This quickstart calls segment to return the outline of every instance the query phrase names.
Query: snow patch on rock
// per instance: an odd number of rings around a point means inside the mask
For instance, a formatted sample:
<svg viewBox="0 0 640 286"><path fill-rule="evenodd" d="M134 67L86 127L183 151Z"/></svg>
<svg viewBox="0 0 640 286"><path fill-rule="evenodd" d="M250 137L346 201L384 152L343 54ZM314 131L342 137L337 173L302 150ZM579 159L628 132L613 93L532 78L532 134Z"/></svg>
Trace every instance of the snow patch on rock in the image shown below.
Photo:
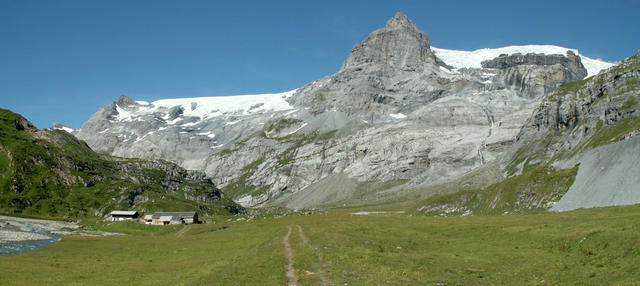
<svg viewBox="0 0 640 286"><path fill-rule="evenodd" d="M457 69L462 68L482 68L481 61L490 60L495 58L502 54L507 54L509 55L517 53L525 54L530 53L535 53L548 55L555 54L565 55L568 50L580 56L583 64L587 70L589 76L596 75L602 70L612 67L615 64L599 60L590 58L580 54L577 49L572 49L551 45L524 45L520 46L510 46L499 48L488 48L471 51L453 50L431 47L435 54L447 64Z"/></svg>

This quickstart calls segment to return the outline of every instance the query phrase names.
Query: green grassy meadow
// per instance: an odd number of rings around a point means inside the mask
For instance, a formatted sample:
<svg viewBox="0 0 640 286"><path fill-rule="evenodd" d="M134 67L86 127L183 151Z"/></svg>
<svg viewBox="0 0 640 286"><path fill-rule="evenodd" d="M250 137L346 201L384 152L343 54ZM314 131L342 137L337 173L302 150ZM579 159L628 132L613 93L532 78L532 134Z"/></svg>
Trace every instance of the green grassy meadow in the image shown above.
<svg viewBox="0 0 640 286"><path fill-rule="evenodd" d="M450 217L409 216L402 214L352 215L357 209L330 209L310 216L292 215L285 217L229 222L226 217L213 224L160 227L130 223L82 222L85 228L120 232L128 235L101 237L66 236L61 241L44 248L19 255L0 257L0 275L3 285L286 285L284 236L292 228L289 240L294 260L293 267L298 285L499 285L639 285L640 278L640 205L580 210L563 213L546 213L526 215ZM301 236L298 225L307 241Z"/></svg>

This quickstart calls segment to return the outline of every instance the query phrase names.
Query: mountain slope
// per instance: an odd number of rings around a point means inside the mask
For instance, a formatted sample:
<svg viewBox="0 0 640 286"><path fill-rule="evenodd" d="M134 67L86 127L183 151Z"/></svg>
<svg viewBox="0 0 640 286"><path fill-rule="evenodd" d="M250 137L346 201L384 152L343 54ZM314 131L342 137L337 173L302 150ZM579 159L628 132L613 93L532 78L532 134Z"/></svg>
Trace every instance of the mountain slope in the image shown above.
<svg viewBox="0 0 640 286"><path fill-rule="evenodd" d="M577 164L581 164L575 182L553 210L568 210L583 207L618 205L640 203L640 187L638 162L640 158L638 150L640 126L640 53L624 60L619 64L596 76L561 88L557 93L547 98L535 112L531 119L520 134L521 142L518 146L519 153L509 165L511 171L543 164L552 164L561 168ZM528 157L527 161L521 162L524 156ZM535 146L529 149L524 145Z"/></svg>
<svg viewBox="0 0 640 286"><path fill-rule="evenodd" d="M545 98L523 127L514 146L503 161L504 171L510 178L483 189L470 190L429 198L415 205L418 212L428 214L442 214L524 212L549 209L563 211L587 207L636 204L640 202L640 138L636 137L640 132L640 117L638 112L640 100L640 53L590 78L565 85Z"/></svg>
<svg viewBox="0 0 640 286"><path fill-rule="evenodd" d="M337 73L312 82L290 92L271 95L161 100L150 104L137 102L125 97L99 110L77 131L77 136L99 151L130 158L162 158L189 169L202 170L235 200L247 206L262 206L276 199L288 206L287 198L295 193L316 190L315 185L330 177L345 178L336 182L381 183L403 181L409 187L441 183L479 168L503 156L515 141L520 129L543 98L561 85L581 79L597 69L587 70L575 51L558 47L541 49L537 46L524 47L509 55L469 52L481 65L465 66L452 60L444 50L431 48L428 36L404 15L399 12L382 28L375 31L354 48L342 67ZM297 201L296 205L309 205L300 199L308 196L299 194L290 198ZM345 193L358 189L345 185Z"/></svg>
<svg viewBox="0 0 640 286"><path fill-rule="evenodd" d="M159 210L196 210L205 214L237 212L240 208L224 196L203 173L187 171L171 163L118 158L97 154L84 143L65 131L55 130L38 130L26 119L8 110L0 109L0 210L7 213L18 213L73 217L94 216L101 216L113 209L132 209L145 212Z"/></svg>

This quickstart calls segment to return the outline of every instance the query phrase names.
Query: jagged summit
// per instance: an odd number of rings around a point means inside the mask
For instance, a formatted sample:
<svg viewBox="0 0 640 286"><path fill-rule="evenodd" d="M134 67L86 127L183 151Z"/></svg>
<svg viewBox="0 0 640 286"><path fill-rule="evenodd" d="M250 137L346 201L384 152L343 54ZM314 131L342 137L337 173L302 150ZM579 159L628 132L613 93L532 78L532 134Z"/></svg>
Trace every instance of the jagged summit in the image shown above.
<svg viewBox="0 0 640 286"><path fill-rule="evenodd" d="M126 106L135 104L136 102L132 100L132 99L127 96L123 94L124 95L120 95L116 102L118 106Z"/></svg>
<svg viewBox="0 0 640 286"><path fill-rule="evenodd" d="M412 29L419 30L417 26L404 14L400 12L398 12L389 20L388 20L385 28L387 29L402 28L407 28Z"/></svg>
<svg viewBox="0 0 640 286"><path fill-rule="evenodd" d="M386 26L373 32L364 40L359 44L354 47L346 62L345 62L341 70L352 69L361 69L363 65L378 69L383 67L392 71L396 70L409 71L421 71L425 69L424 65L428 63L437 63L438 61L430 50L429 37L423 32L403 14L399 12L387 22Z"/></svg>

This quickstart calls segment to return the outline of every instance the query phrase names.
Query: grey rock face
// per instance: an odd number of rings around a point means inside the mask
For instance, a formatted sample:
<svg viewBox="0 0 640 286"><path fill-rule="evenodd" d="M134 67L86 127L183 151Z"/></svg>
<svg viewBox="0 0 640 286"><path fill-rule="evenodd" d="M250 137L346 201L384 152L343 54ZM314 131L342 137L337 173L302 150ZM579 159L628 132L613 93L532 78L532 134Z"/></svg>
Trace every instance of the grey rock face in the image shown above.
<svg viewBox="0 0 640 286"><path fill-rule="evenodd" d="M529 53L525 55L520 54L506 55L502 55L494 59L481 62L483 67L497 69L503 74L504 84L519 92L521 96L532 98L538 98L547 94L564 84L582 79L587 75L587 70L582 64L580 58L569 50L565 56L559 55L550 55Z"/></svg>
<svg viewBox="0 0 640 286"><path fill-rule="evenodd" d="M437 63L443 65L445 64L438 60L430 49L429 42L429 37L425 34L412 22L403 13L397 13L394 17L389 20L384 28L375 31L361 43L355 46L342 68L342 70L358 69L365 69L371 66L380 65L392 72L401 71L422 71L426 66Z"/></svg>
<svg viewBox="0 0 640 286"><path fill-rule="evenodd" d="M590 79L573 83L562 88L547 97L534 112L521 131L514 149L515 154L506 156L512 162L528 157L526 164L533 165L544 165L549 164L562 169L580 164L578 173L573 184L569 190L551 210L563 211L579 208L640 203L640 190L638 186L637 174L639 169L637 156L640 131L638 127L638 111L640 99L640 57L636 55Z"/></svg>
<svg viewBox="0 0 640 286"><path fill-rule="evenodd" d="M136 105L137 103L125 95L122 95L117 99L116 104L120 106L125 106Z"/></svg>
<svg viewBox="0 0 640 286"><path fill-rule="evenodd" d="M638 86L637 82L640 78L640 60L635 56L624 61L620 64L586 81L576 82L561 89L544 99L534 111L532 116L523 127L519 135L518 143L520 147L542 141L551 133L556 134L544 149L537 148L530 151L533 153L544 154L544 160L549 160L553 157L582 150L595 133L601 128L614 125L625 119L638 116ZM613 140L617 138L606 138Z"/></svg>
<svg viewBox="0 0 640 286"><path fill-rule="evenodd" d="M359 44L355 46L339 72L331 76L313 82L302 87L289 101L294 105L308 107L313 115L332 110L341 111L351 118L355 117L371 122L384 121L390 112L400 109L407 112L445 95L446 85L451 83L446 74L451 71L430 49L428 36L421 31L405 15L398 13L388 21L385 27L373 32Z"/></svg>
<svg viewBox="0 0 640 286"><path fill-rule="evenodd" d="M550 55L530 53L525 55L518 53L510 55L504 54L494 59L483 61L481 65L485 68L491 68L504 69L520 65L528 65L549 66L559 64L577 73L576 78L583 78L588 73L582 64L580 58L571 51L567 51L566 56L560 55Z"/></svg>
<svg viewBox="0 0 640 286"><path fill-rule="evenodd" d="M78 132L78 136L96 150L124 157L138 157L169 160L189 169L203 170L234 199L246 206L261 206L286 193L298 192L325 179L340 174L338 182L406 180L409 185L431 184L463 174L500 157L515 140L520 129L543 97L554 89L556 84L569 82L581 73L579 58L559 55L548 58L554 64L542 63L535 59L513 59L514 64L494 64L505 68L469 68L453 69L435 56L429 45L429 38L402 14L397 14L381 29L374 31L361 43L355 46L342 68L336 74L314 81L292 92L267 96L245 96L218 98L161 100L151 104L141 103L123 98L99 110ZM310 205L298 201L296 205ZM354 189L347 185L344 190Z"/></svg>

